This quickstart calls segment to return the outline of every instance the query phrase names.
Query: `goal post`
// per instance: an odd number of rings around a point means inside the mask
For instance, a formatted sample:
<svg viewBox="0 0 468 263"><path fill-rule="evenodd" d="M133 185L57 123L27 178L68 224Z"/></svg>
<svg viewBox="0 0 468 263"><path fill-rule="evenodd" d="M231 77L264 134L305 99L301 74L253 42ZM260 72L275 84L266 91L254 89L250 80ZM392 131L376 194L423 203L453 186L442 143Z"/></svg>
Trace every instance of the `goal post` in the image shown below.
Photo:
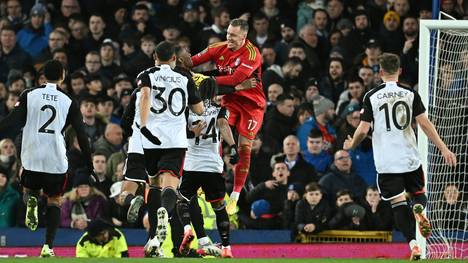
<svg viewBox="0 0 468 263"><path fill-rule="evenodd" d="M458 161L457 167L451 168L446 165L438 149L430 142L422 131L418 131L418 145L426 178L425 182L428 197L427 214L433 226L433 232L430 238L426 240L418 234L417 239L422 248L424 258L468 258L468 191L467 162L468 128L468 21L458 20L420 20L419 49L419 72L418 91L424 104L427 108L429 119L433 122L441 137L450 149L456 154Z"/></svg>

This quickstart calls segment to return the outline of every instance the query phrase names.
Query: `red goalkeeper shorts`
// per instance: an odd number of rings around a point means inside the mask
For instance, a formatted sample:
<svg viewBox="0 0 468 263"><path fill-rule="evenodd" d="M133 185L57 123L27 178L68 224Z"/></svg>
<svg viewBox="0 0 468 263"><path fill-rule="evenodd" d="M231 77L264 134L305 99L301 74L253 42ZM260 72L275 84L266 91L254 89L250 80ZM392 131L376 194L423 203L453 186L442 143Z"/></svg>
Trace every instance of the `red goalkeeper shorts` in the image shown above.
<svg viewBox="0 0 468 263"><path fill-rule="evenodd" d="M249 101L229 101L225 105L229 112L229 124L236 127L238 133L243 136L251 140L255 139L258 132L261 129L264 115L264 107L260 107L256 105Z"/></svg>

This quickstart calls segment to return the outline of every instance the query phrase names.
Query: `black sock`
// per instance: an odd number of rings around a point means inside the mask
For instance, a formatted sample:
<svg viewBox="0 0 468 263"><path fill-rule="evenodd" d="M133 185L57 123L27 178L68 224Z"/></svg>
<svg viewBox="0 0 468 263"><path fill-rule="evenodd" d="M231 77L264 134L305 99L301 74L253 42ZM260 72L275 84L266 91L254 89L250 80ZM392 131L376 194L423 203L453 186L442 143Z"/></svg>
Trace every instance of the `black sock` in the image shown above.
<svg viewBox="0 0 468 263"><path fill-rule="evenodd" d="M178 254L180 256L179 252L178 251L183 239L183 227L179 219L178 213L173 213L173 215L169 220L169 221L171 228L171 237L173 245L173 252L176 251L177 255L175 254L174 253L175 258Z"/></svg>
<svg viewBox="0 0 468 263"><path fill-rule="evenodd" d="M46 244L50 247L48 248L53 248L53 243L55 238L56 232L58 228L60 223L61 211L59 207L54 205L48 205L46 211L46 240L45 244Z"/></svg>
<svg viewBox="0 0 468 263"><path fill-rule="evenodd" d="M230 227L229 218L224 205L222 207L218 208L214 208L214 211L216 215L216 219L217 227L221 240L222 245L225 246L229 246L230 244L229 239L230 231Z"/></svg>
<svg viewBox="0 0 468 263"><path fill-rule="evenodd" d="M148 218L150 227L149 232L149 238L151 239L155 236L156 232L157 222L157 211L160 206L161 208L161 190L158 188L154 187L150 187L147 198L148 198L147 202Z"/></svg>
<svg viewBox="0 0 468 263"><path fill-rule="evenodd" d="M199 207L197 196L192 197L192 198L190 202L190 211L191 221L192 223L198 239L202 238L207 236L207 235L204 228L204 224L202 212L200 206Z"/></svg>
<svg viewBox="0 0 468 263"><path fill-rule="evenodd" d="M182 198L182 199L178 201L176 206L177 208L177 213L180 220L180 222L182 225L184 227L191 224L190 209L190 205L187 200L186 200Z"/></svg>
<svg viewBox="0 0 468 263"><path fill-rule="evenodd" d="M176 204L177 200L177 194L173 187L167 187L163 189L161 195L161 206L165 208L167 211L170 216Z"/></svg>
<svg viewBox="0 0 468 263"><path fill-rule="evenodd" d="M427 196L423 193L421 194L413 195L413 203L416 204L421 204L425 209L427 202Z"/></svg>
<svg viewBox="0 0 468 263"><path fill-rule="evenodd" d="M131 200L136 196L133 194L128 194L125 198L123 206L128 206L126 207L130 206Z"/></svg>
<svg viewBox="0 0 468 263"><path fill-rule="evenodd" d="M412 240L416 239L415 226L415 219L412 212L409 208L406 201L403 201L392 204L393 215L394 215L395 224L399 231L401 231L407 240L408 243Z"/></svg>

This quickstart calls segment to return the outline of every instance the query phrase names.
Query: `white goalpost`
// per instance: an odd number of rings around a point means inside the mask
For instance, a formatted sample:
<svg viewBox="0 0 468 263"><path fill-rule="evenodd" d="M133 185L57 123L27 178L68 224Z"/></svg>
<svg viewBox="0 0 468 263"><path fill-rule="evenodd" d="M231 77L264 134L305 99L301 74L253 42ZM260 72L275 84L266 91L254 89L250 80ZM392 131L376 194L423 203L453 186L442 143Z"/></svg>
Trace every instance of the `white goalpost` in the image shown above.
<svg viewBox="0 0 468 263"><path fill-rule="evenodd" d="M450 149L456 154L458 163L457 167L451 168L445 165L443 158L438 150L427 138L423 132L418 132L418 143L426 178L426 189L428 197L428 202L426 213L433 227L432 236L426 240L420 236L418 231L418 242L423 250L423 258L434 259L442 259L449 258L464 259L468 258L468 179L467 175L468 135L468 21L438 20L420 20L419 50L419 72L418 91L426 107L429 118L434 124L441 137Z"/></svg>

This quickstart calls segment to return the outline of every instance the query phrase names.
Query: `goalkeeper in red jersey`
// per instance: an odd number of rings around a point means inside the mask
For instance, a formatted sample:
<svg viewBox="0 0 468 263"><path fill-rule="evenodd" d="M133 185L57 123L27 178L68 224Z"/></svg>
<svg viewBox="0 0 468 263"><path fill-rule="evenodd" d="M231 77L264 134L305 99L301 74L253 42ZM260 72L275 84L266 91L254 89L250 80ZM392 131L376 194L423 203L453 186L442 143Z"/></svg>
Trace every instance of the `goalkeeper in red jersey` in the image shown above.
<svg viewBox="0 0 468 263"><path fill-rule="evenodd" d="M246 39L248 31L248 25L247 21L240 19L235 19L231 21L227 31L227 41L213 44L201 52L192 57L194 67L209 61L215 62L219 75L215 77L216 83L220 85L234 87L247 79L254 77L258 80L261 80L261 68L262 58L258 48L253 45L250 41ZM251 153L252 142L262 125L263 118L266 102L261 81L257 81L256 87L248 90L239 91L224 95L222 103L230 112L229 123L231 126L235 126L239 134L238 145L239 161L235 168L234 177L234 188L227 206L227 210L230 215L234 213L239 195L244 185L249 170Z"/></svg>

